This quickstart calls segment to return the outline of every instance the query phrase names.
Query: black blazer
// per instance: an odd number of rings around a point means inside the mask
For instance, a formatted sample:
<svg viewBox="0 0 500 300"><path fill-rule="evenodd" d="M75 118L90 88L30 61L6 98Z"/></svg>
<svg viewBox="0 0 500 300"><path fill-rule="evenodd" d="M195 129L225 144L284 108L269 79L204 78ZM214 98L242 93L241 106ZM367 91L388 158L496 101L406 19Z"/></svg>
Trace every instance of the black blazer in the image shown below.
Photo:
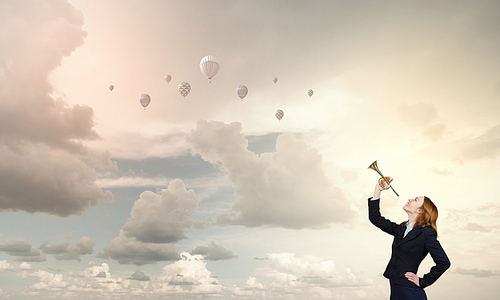
<svg viewBox="0 0 500 300"><path fill-rule="evenodd" d="M397 224L386 219L380 214L380 199L372 200L370 197L368 202L369 212L369 219L372 223L383 231L394 236L392 247L392 252L390 260L383 275L394 283L400 285L412 287L418 287L414 283L408 280L405 276L405 272L411 272L417 274L418 268L420 264L429 252L436 265L431 268L429 273L425 274L419 281L420 288L422 289L434 283L451 265L451 264L445 252L437 239L437 233L433 228L416 226L403 238L406 226Z"/></svg>

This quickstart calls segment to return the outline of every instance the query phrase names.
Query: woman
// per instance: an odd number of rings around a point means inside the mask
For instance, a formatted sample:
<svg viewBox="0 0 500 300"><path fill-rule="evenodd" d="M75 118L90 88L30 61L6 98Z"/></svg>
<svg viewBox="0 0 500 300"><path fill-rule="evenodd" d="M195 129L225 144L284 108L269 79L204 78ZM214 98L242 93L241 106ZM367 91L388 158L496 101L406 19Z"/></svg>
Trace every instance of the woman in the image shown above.
<svg viewBox="0 0 500 300"><path fill-rule="evenodd" d="M449 259L437 239L437 228L436 223L438 216L437 208L430 199L425 196L419 196L409 200L403 208L408 216L408 220L399 225L381 216L380 211L380 194L393 179L386 176L387 182L382 180L375 186L374 196L368 199L369 213L369 220L376 226L385 232L394 236L391 258L383 275L390 280L391 293L390 300L422 300L427 299L424 289L434 283L451 265ZM419 265L429 252L435 264L421 279L416 275Z"/></svg>

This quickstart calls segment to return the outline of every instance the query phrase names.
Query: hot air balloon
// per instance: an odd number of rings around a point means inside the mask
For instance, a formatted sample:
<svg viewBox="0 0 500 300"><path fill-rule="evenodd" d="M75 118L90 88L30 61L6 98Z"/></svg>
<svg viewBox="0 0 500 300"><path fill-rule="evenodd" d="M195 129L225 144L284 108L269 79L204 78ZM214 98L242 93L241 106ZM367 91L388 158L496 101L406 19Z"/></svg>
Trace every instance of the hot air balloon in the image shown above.
<svg viewBox="0 0 500 300"><path fill-rule="evenodd" d="M314 92L313 91L312 89L309 89L308 94L310 97L312 96Z"/></svg>
<svg viewBox="0 0 500 300"><path fill-rule="evenodd" d="M208 55L210 56L205 56L200 62L200 66L201 72L209 79L209 83L210 81L217 73L219 69L219 63L217 59L213 56Z"/></svg>
<svg viewBox="0 0 500 300"><path fill-rule="evenodd" d="M168 84L170 82L172 78L171 75L167 75L166 74L165 79Z"/></svg>
<svg viewBox="0 0 500 300"><path fill-rule="evenodd" d="M179 84L178 89L181 95L185 98L189 93L191 88L189 83L185 82L183 82Z"/></svg>
<svg viewBox="0 0 500 300"><path fill-rule="evenodd" d="M245 96L246 96L248 92L248 88L244 85L240 85L236 90L238 95L242 101Z"/></svg>
<svg viewBox="0 0 500 300"><path fill-rule="evenodd" d="M280 121L283 117L284 116L284 112L280 109L278 109L275 114L276 118Z"/></svg>
<svg viewBox="0 0 500 300"><path fill-rule="evenodd" d="M110 91L113 91L114 87L113 85L110 85L109 88Z"/></svg>
<svg viewBox="0 0 500 300"><path fill-rule="evenodd" d="M140 98L140 102L142 106L143 106L145 110L146 108L150 103L151 99L149 95L147 94L142 94Z"/></svg>
<svg viewBox="0 0 500 300"><path fill-rule="evenodd" d="M275 83L279 80L278 79L276 76L273 80L274 84Z"/></svg>

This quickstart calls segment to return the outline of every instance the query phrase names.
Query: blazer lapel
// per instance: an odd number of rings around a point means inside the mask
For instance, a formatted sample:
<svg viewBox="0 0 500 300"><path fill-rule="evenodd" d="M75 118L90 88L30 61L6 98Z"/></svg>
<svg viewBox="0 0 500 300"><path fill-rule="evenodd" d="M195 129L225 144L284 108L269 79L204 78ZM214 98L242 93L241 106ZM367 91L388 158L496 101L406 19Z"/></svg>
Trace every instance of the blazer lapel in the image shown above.
<svg viewBox="0 0 500 300"><path fill-rule="evenodd" d="M401 233L401 238L398 244L399 245L403 244L410 241L414 239L421 233L422 227L418 226L415 226L403 239L404 231L405 231L404 229L402 235Z"/></svg>

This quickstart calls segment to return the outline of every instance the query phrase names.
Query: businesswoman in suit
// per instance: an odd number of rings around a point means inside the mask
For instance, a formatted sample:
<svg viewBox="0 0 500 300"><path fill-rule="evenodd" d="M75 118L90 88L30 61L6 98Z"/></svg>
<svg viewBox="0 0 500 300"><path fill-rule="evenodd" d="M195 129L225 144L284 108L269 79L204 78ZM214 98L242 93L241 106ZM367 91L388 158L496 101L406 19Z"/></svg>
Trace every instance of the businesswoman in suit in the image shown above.
<svg viewBox="0 0 500 300"><path fill-rule="evenodd" d="M372 223L383 231L394 236L391 258L383 275L390 280L391 293L390 300L427 300L424 289L432 284L449 268L451 264L444 250L437 239L437 228L436 223L438 216L438 209L431 200L425 196L419 196L409 200L403 208L408 215L408 221L397 224L381 216L380 209L380 193L389 185L383 179L375 187L373 197L368 199L369 219ZM429 252L435 264L421 279L416 275L419 265ZM389 177L386 177L389 183L393 180Z"/></svg>

